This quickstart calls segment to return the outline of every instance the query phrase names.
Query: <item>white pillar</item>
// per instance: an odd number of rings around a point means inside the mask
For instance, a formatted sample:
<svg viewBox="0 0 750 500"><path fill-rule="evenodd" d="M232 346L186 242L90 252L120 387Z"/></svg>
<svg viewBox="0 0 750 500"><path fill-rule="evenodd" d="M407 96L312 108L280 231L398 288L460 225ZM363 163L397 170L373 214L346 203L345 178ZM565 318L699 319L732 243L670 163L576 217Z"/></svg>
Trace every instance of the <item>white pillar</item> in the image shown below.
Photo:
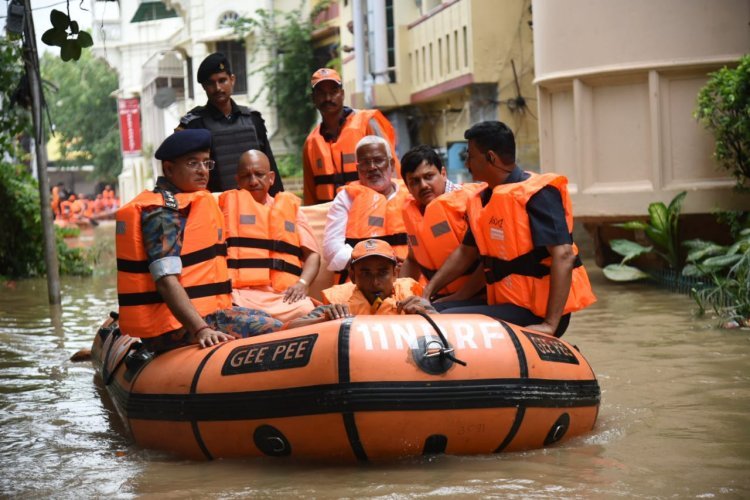
<svg viewBox="0 0 750 500"><path fill-rule="evenodd" d="M372 76L376 84L388 83L388 64L387 41L386 12L384 0L367 0L368 4L367 11L367 19L370 65Z"/></svg>
<svg viewBox="0 0 750 500"><path fill-rule="evenodd" d="M364 80L366 73L366 67L365 62L367 57L365 45L365 33L363 5L364 0L352 0L353 10L354 49L356 66L355 83L355 93L364 92Z"/></svg>

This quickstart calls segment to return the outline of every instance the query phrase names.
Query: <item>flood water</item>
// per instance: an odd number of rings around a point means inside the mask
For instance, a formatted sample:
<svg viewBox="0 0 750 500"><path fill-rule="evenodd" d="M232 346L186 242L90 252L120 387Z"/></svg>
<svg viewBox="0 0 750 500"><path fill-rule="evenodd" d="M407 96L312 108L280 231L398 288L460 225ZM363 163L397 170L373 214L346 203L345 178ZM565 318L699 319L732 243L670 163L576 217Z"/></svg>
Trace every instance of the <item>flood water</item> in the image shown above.
<svg viewBox="0 0 750 500"><path fill-rule="evenodd" d="M588 265L599 303L574 317L565 339L579 347L597 373L603 394L598 423L592 433L549 449L478 457L437 456L385 464L327 465L289 462L278 459L234 461L190 462L135 447L122 432L117 416L104 405L93 381L94 373L90 363L73 363L67 359L76 351L90 346L95 329L116 303L115 275L101 271L91 278L65 279L62 287L63 303L58 309L48 306L45 280L22 281L0 289L0 497L119 497L158 496L167 498L204 497L331 497L410 498L469 496L516 498L609 498L613 497L750 498L750 330L716 330L708 319L694 319L691 299L644 285L616 285L605 281L600 271Z"/></svg>

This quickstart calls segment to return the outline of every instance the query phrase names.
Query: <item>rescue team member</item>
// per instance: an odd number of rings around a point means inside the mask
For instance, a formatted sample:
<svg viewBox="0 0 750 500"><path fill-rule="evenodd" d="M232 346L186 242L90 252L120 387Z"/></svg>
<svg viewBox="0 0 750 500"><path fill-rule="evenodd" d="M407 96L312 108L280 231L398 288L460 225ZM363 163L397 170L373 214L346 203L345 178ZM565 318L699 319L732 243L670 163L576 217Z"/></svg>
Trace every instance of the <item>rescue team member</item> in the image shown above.
<svg viewBox="0 0 750 500"><path fill-rule="evenodd" d="M211 157L216 163L216 168L210 172L208 187L213 193L237 188L236 173L239 158L242 153L249 150L260 150L269 158L271 167L275 174L274 183L269 191L272 196L283 190L282 181L275 162L268 138L264 120L259 112L244 106L240 106L231 98L236 80L227 58L222 53L212 53L200 63L197 74L197 80L203 87L208 99L206 105L193 108L181 119L177 129L207 129L211 131L212 139Z"/></svg>
<svg viewBox="0 0 750 500"><path fill-rule="evenodd" d="M337 283L345 282L348 274L344 272L350 260L353 246L362 240L375 237L389 242L394 248L399 259L403 260L409 252L402 214L404 201L408 193L401 181L393 180L394 163L391 150L386 140L377 136L366 136L357 143L355 150L359 180L340 189L329 209L323 237L323 254L329 270L343 273L335 279Z"/></svg>
<svg viewBox="0 0 750 500"><path fill-rule="evenodd" d="M206 190L209 170L215 165L210 157L211 134L207 129L177 131L167 138L156 151L155 157L162 161L164 176L158 178L154 191L144 191L118 211L116 217L116 242L120 328L127 335L140 337L148 350L158 352L189 344L199 344L205 348L236 338L272 332L280 328L282 324L265 313L231 305L231 286L227 270L223 216L211 193Z"/></svg>
<svg viewBox="0 0 750 500"><path fill-rule="evenodd" d="M391 157L395 158L395 169L397 174L400 170L395 151L396 139L394 128L384 115L378 110L363 110L353 109L343 105L345 94L339 74L333 69L321 68L312 75L312 100L321 115L321 124L308 135L303 148L304 202L308 205L332 201L338 188L358 179L355 155L355 146L361 138L370 135L382 137L388 141Z"/></svg>
<svg viewBox="0 0 750 500"><path fill-rule="evenodd" d="M448 178L440 157L430 146L422 145L412 149L401 158L402 174L409 193L404 206L404 221L409 242L409 252L401 270L401 275L418 279L421 274L427 282L443 264L452 251L460 245L468 226L466 205L469 198L477 189L475 184L463 186L452 183ZM485 286L483 271L476 261L465 273L438 292L442 297L435 305L438 310L451 305L453 301L473 300L478 304L485 304L484 297L474 298L483 293Z"/></svg>
<svg viewBox="0 0 750 500"><path fill-rule="evenodd" d="M572 239L573 222L572 207L567 188L567 178L551 173L539 175L521 170L515 163L515 141L511 129L499 121L484 121L473 126L464 133L468 143L467 167L476 181L484 182L488 185L468 202L469 227L461 245L452 253L424 290L423 296L428 297L464 272L480 255L484 260L488 305L445 308L443 313L481 313L558 337L567 329L572 312L585 308L596 300Z"/></svg>
<svg viewBox="0 0 750 500"><path fill-rule="evenodd" d="M225 191L219 198L219 204L224 215L227 237L229 274L233 284L232 301L236 305L265 311L275 318L284 322L305 315L314 309L315 305L308 296L309 286L319 271L320 259L318 243L303 212L299 208L302 202L295 194L283 192L271 197L268 193L275 177L266 154L253 150L244 153L240 158L237 173L238 190Z"/></svg>
<svg viewBox="0 0 750 500"><path fill-rule="evenodd" d="M437 313L427 300L420 297L422 286L411 278L397 278L399 261L393 248L386 242L374 238L356 244L352 252L350 263L352 282L334 286L322 292L326 305L317 307L308 315L291 322L287 327L291 328L356 315L379 315L412 314L419 312Z"/></svg>
<svg viewBox="0 0 750 500"><path fill-rule="evenodd" d="M66 221L72 221L76 220L76 216L75 207L76 198L75 194L70 194L67 199L60 202L60 216L61 220Z"/></svg>
<svg viewBox="0 0 750 500"><path fill-rule="evenodd" d="M63 182L59 182L54 186L52 187L51 194L51 199L50 203L53 216L53 218L60 218L61 212L60 206L61 202L65 197L65 191Z"/></svg>

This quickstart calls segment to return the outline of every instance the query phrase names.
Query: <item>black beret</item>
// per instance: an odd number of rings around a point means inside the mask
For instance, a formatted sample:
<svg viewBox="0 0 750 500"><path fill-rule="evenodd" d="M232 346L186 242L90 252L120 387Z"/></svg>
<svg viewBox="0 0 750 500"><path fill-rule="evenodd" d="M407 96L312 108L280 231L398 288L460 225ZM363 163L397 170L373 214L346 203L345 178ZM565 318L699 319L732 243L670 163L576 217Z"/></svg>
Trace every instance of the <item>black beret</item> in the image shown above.
<svg viewBox="0 0 750 500"><path fill-rule="evenodd" d="M197 77L198 82L201 84L205 83L215 73L223 72L232 75L229 61L223 53L212 53L203 60L198 68Z"/></svg>
<svg viewBox="0 0 750 500"><path fill-rule="evenodd" d="M205 129L187 129L175 132L164 140L155 153L155 158L159 160L173 160L183 155L196 151L206 151L211 149L211 134L209 130Z"/></svg>

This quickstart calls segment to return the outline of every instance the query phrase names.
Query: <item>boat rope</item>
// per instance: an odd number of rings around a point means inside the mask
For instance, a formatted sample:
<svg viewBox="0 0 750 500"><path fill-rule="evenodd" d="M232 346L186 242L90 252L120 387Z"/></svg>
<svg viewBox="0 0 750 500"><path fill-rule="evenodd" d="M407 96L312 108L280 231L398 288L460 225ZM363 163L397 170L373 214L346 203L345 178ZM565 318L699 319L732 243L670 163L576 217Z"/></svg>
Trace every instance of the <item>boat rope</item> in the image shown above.
<svg viewBox="0 0 750 500"><path fill-rule="evenodd" d="M419 310L416 314L422 316L431 325L438 335L442 344L442 345L436 352L432 353L425 351L424 357L430 357L439 356L442 358L446 358L454 362L463 366L467 366L467 363L455 357L453 353L454 349L449 344L445 336L440 328L428 314Z"/></svg>

